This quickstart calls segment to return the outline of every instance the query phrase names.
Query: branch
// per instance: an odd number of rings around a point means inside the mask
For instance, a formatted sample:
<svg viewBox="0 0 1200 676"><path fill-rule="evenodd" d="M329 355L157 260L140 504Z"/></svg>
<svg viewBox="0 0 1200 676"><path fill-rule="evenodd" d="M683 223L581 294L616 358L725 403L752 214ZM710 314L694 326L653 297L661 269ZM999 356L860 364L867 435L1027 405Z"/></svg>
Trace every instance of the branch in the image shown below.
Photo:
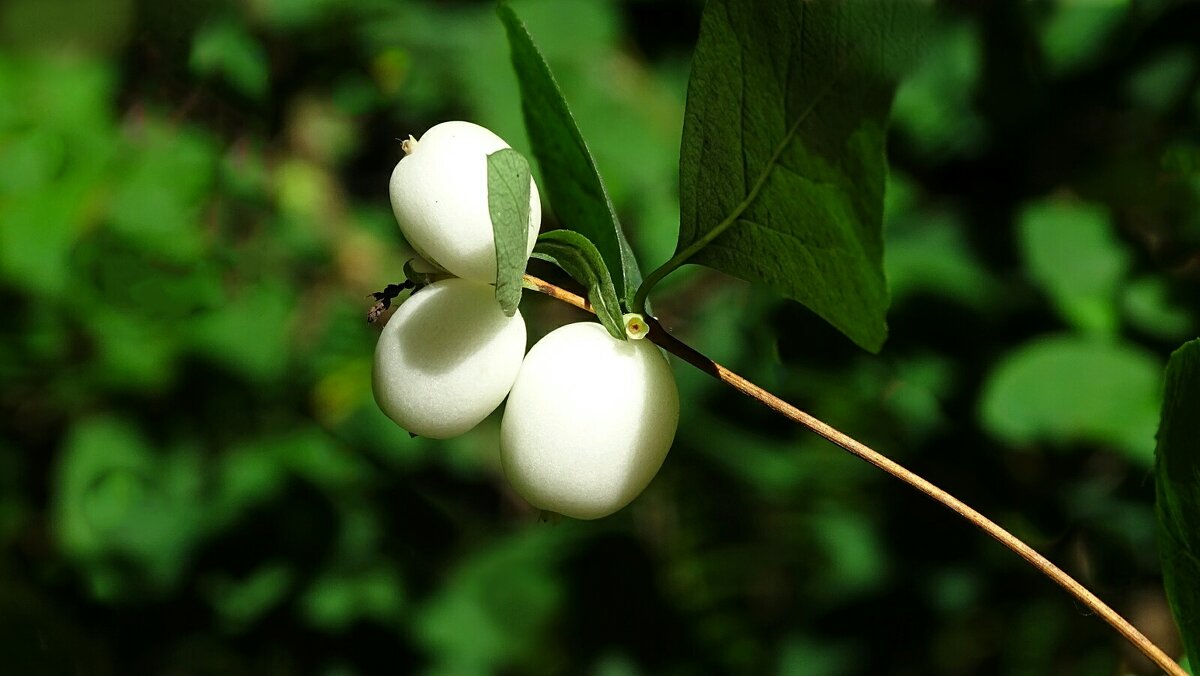
<svg viewBox="0 0 1200 676"><path fill-rule="evenodd" d="M1080 583L1021 540L957 498L885 456L715 362L671 335L655 318L649 318L650 331L649 338L663 348L697 368L746 395L756 399L783 416L807 428L827 440L909 485L951 510L1014 552L1043 574L1065 589L1081 603L1101 617L1128 641L1165 672L1173 676L1189 676L1177 663L1121 616ZM526 273L524 286L590 312L592 308L586 299Z"/></svg>

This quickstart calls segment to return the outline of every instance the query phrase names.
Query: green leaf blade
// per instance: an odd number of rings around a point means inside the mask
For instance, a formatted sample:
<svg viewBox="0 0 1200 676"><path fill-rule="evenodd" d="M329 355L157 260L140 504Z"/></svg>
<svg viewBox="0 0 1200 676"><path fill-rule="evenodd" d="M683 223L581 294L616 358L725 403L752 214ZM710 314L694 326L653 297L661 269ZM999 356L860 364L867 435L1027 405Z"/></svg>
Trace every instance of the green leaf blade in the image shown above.
<svg viewBox="0 0 1200 676"><path fill-rule="evenodd" d="M663 267L672 269L685 262L699 263L773 289L809 307L865 349L877 352L886 338L885 316L889 301L882 265L882 201L887 169L884 153L886 122L896 85L895 69L905 58L916 23L902 2L883 5L796 0L710 0L704 12L689 86L680 164L681 226L676 256Z"/></svg>
<svg viewBox="0 0 1200 676"><path fill-rule="evenodd" d="M990 434L1016 448L1066 448L1081 442L1118 451L1129 461L1148 468L1151 463L1156 415L1159 406L1161 361L1152 353L1133 344L1069 335L1039 336L1005 355L986 376L979 404L980 421Z"/></svg>
<svg viewBox="0 0 1200 676"><path fill-rule="evenodd" d="M517 151L510 149L501 149L487 157L489 215L492 222L497 261L496 298L507 317L514 317L521 298L522 280L526 265L530 211L530 170L527 160Z"/></svg>
<svg viewBox="0 0 1200 676"><path fill-rule="evenodd" d="M1193 661L1200 652L1200 414L1200 340L1192 340L1173 353L1166 369L1164 396L1156 453L1155 474L1159 548L1167 596L1187 654Z"/></svg>
<svg viewBox="0 0 1200 676"><path fill-rule="evenodd" d="M507 2L499 2L497 11L508 36L512 61L520 87L523 113L533 152L542 170L544 193L563 227L581 234L594 244L606 266L612 272L614 285L619 296L629 302L642 279L639 268L617 218L612 204L592 156L547 63L520 18Z"/></svg>
<svg viewBox="0 0 1200 676"><path fill-rule="evenodd" d="M556 265L586 288L589 301L599 320L614 338L625 340L626 336L621 309L611 276L598 250L592 242L577 232L565 230L556 230L542 234L539 238L533 256Z"/></svg>
<svg viewBox="0 0 1200 676"><path fill-rule="evenodd" d="M1081 331L1102 336L1113 335L1119 329L1118 296L1131 262L1129 254L1117 238L1111 216L1103 205L1051 199L1028 204L1020 213L1018 221L1021 249L1031 278L1043 288L1063 317Z"/></svg>

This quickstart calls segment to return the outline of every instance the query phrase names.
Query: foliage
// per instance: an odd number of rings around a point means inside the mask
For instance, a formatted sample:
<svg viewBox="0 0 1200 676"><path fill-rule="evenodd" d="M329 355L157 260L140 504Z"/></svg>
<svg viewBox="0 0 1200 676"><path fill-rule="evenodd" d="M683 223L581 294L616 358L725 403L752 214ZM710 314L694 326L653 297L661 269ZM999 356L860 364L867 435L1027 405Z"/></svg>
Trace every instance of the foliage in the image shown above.
<svg viewBox="0 0 1200 676"><path fill-rule="evenodd" d="M1192 340L1175 352L1167 366L1162 421L1158 434L1155 468L1159 543L1165 585L1187 654L1192 657L1200 655L1200 541L1197 536L1200 519L1200 454L1195 413L1200 405L1200 341Z"/></svg>
<svg viewBox="0 0 1200 676"><path fill-rule="evenodd" d="M503 149L487 157L489 214L493 227L497 261L496 297L506 316L512 317L516 313L521 297L522 279L525 269L529 231L530 205L530 171L528 163L518 152L510 149Z"/></svg>
<svg viewBox="0 0 1200 676"><path fill-rule="evenodd" d="M1112 447L1126 454L1132 462L1149 465L1160 394L1160 363L1154 356L1129 346L1066 335L1040 338L1012 352L992 370L983 392L981 415L984 423L993 433L1018 447L1040 440L1059 443L1081 440Z"/></svg>
<svg viewBox="0 0 1200 676"><path fill-rule="evenodd" d="M518 15L506 1L498 4L498 13L506 29L521 92L521 106L534 152L540 164L548 198L564 227L576 230L594 243L611 275L615 272L616 291L625 299L629 299L642 279L637 263L618 221L603 181L597 172L595 163L546 62Z"/></svg>
<svg viewBox="0 0 1200 676"><path fill-rule="evenodd" d="M1154 673L1125 653L1110 632L1006 552L894 482L685 367L676 368L683 404L679 438L647 494L603 522L545 524L506 488L497 460L498 418L451 442L409 438L380 413L370 397L370 361L377 330L363 323L369 293L401 279L406 250L387 206L387 179L403 138L449 118L481 122L539 163L536 140L526 135L506 31L489 2L287 0L221 4L8 0L0 10L0 533L0 646L7 673L646 673ZM1154 484L1148 480L1153 414L1162 400L1153 375L1200 324L1195 258L1200 241L1198 9L1188 3L953 3L938 14L914 75L900 84L886 142L890 166L880 218L890 337L877 357L862 351L804 306L692 265L654 287L655 310L667 328L714 358L920 471L1026 538L1145 629L1170 624L1155 544ZM679 155L691 54L700 33L700 1L513 0L561 94L605 199L593 201L595 222L612 229L617 217L641 261L668 261L677 243ZM526 292L531 340L581 315ZM530 272L578 288L559 270L535 259ZM1180 644L1165 630L1151 637L1177 654ZM548 226L580 227L559 210ZM628 275L613 292L629 302Z"/></svg>
<svg viewBox="0 0 1200 676"><path fill-rule="evenodd" d="M866 349L878 352L886 336L885 316L888 303L882 267L882 202L886 170L883 148L888 111L896 80L897 43L904 43L907 3L890 3L882 9L857 3L753 2L742 0L713 0L706 5L691 71L680 161L681 224L677 253L668 266L694 261L776 289L808 306Z"/></svg>
<svg viewBox="0 0 1200 676"><path fill-rule="evenodd" d="M620 340L626 340L626 332L622 319L622 313L610 273L599 252L591 241L573 230L555 230L540 235L532 257L555 264L586 289L588 299L598 318L612 336Z"/></svg>

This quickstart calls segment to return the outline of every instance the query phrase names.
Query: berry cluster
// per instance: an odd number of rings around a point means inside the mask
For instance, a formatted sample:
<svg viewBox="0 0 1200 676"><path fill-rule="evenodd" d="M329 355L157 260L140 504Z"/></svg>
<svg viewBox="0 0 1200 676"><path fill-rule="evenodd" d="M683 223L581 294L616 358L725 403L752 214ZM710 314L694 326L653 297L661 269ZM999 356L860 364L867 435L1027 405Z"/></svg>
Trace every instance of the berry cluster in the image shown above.
<svg viewBox="0 0 1200 676"><path fill-rule="evenodd" d="M373 388L380 409L410 433L432 438L451 438L472 429L508 398L501 425L501 458L505 474L516 491L535 507L580 519L603 518L630 503L650 482L663 462L673 440L679 417L678 391L665 354L635 330L628 341L613 338L598 322L583 322L563 326L545 336L525 355L526 327L519 311L508 318L495 300L496 252L487 194L487 155L509 146L491 131L468 122L446 122L429 129L420 139L404 141L405 156L392 173L389 190L394 213L406 239L426 262L454 276L424 286L401 304L381 333L375 354ZM531 178L528 253L532 252L541 222L540 196Z"/></svg>

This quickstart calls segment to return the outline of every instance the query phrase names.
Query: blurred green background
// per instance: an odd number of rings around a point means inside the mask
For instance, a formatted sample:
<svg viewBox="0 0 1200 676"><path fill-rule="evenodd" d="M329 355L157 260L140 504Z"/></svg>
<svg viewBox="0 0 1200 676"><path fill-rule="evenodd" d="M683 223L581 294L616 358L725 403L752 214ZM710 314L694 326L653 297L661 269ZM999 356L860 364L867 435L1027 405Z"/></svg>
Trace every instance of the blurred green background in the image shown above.
<svg viewBox="0 0 1200 676"><path fill-rule="evenodd" d="M684 417L672 453L651 488L629 508L603 521L546 523L507 488L498 465L496 417L452 442L411 439L376 410L369 385L376 328L365 325L366 295L400 279L407 253L391 215L385 186L403 138L448 118L481 122L528 152L503 35L489 2L351 0L6 0L0 8L0 673L13 674L791 674L1153 674L1112 632L1007 551L906 487L678 363ZM966 2L943 5L923 63L895 100L886 229L892 336L878 357L861 352L803 308L697 268L672 276L654 297L664 322L696 347L920 472L993 517L1065 567L1171 651L1179 649L1160 588L1150 478L1161 370L1169 350L1198 332L1200 290L1200 2ZM531 0L516 3L558 76L647 269L668 258L677 232L676 165L689 58L702 4L697 0ZM526 294L531 340L580 315L560 304Z"/></svg>

